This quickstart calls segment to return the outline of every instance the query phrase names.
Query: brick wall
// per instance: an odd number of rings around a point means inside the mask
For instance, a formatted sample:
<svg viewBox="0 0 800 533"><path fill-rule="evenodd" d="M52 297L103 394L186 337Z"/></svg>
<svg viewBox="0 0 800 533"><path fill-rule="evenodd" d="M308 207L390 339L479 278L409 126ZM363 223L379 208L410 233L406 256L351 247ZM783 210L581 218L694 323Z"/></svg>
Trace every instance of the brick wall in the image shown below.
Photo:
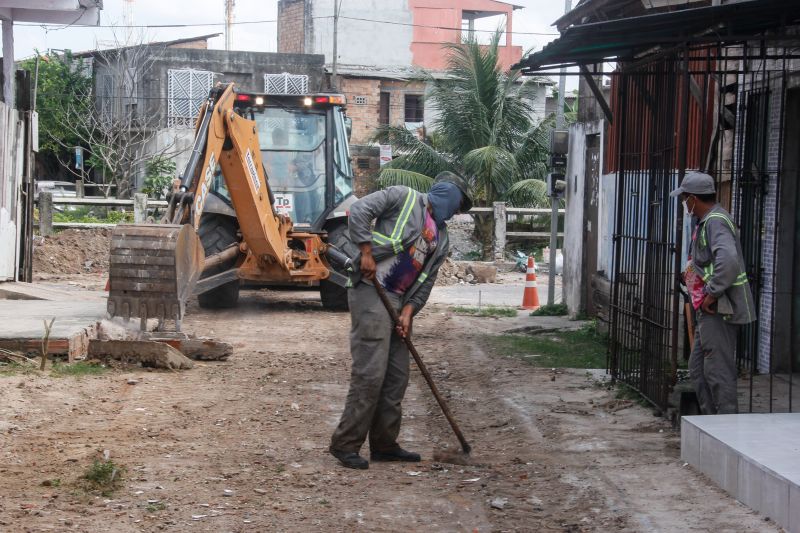
<svg viewBox="0 0 800 533"><path fill-rule="evenodd" d="M355 179L355 186L354 188L356 196L363 197L379 188L376 182L380 169L379 156L379 149L377 146L357 145L351 145L351 154L352 158L353 172Z"/></svg>
<svg viewBox="0 0 800 533"><path fill-rule="evenodd" d="M278 53L305 53L305 0L281 0L278 5Z"/></svg>
<svg viewBox="0 0 800 533"><path fill-rule="evenodd" d="M353 120L353 128L350 143L356 145L369 144L372 140L379 122L380 79L355 78L340 78L340 90L345 94L347 101L347 116Z"/></svg>

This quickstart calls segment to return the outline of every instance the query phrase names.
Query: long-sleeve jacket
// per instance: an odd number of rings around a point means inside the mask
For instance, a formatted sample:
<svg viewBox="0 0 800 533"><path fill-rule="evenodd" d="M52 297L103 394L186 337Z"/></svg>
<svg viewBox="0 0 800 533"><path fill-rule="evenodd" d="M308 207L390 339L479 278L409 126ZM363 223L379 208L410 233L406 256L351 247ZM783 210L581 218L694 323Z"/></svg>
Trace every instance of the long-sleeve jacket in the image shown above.
<svg viewBox="0 0 800 533"><path fill-rule="evenodd" d="M423 229L428 201L426 195L404 186L393 186L368 195L354 203L350 208L349 229L351 240L356 245L371 241L373 256L376 262L399 253L414 244L421 235ZM447 256L449 245L449 239L446 226L439 229L438 243L432 254L426 261L416 281L402 296L402 305L411 304L415 314L424 306L434 285L438 270ZM356 272L351 278L354 285L360 281L360 273ZM360 256L353 261L356 268L360 265Z"/></svg>
<svg viewBox="0 0 800 533"><path fill-rule="evenodd" d="M692 260L701 270L706 292L718 299L717 310L728 322L735 324L746 324L756 320L756 312L752 294L747 275L740 243L735 226L729 213L717 204L699 223L697 234L692 247Z"/></svg>

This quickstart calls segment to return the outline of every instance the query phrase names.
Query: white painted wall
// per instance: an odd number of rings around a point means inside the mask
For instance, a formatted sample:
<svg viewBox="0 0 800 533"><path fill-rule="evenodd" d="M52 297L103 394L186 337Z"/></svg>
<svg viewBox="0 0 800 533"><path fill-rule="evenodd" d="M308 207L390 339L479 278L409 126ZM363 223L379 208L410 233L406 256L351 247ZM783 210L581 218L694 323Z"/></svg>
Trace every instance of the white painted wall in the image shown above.
<svg viewBox="0 0 800 533"><path fill-rule="evenodd" d="M566 193L565 232L563 249L564 253L563 283L564 299L572 318L581 312L581 292L583 281L583 246L585 171L585 149L586 129L584 123L575 123L570 126L570 135L569 150L566 174L567 188Z"/></svg>
<svg viewBox="0 0 800 533"><path fill-rule="evenodd" d="M410 47L413 34L413 27L396 24L379 24L340 17L338 35L338 62L343 65L386 66L412 66L412 56ZM412 17L407 0L348 0L342 3L340 15L344 17L351 17L411 24ZM333 22L332 18L334 11L334 0L314 0L312 5L313 27L313 49L311 53L324 54L328 65L332 64L333 32Z"/></svg>

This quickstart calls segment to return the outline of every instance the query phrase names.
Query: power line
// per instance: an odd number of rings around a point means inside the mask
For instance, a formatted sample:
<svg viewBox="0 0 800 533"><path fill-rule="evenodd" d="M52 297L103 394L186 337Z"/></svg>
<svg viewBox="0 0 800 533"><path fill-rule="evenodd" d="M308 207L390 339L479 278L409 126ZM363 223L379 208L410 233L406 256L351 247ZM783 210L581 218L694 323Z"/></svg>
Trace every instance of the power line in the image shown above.
<svg viewBox="0 0 800 533"><path fill-rule="evenodd" d="M339 19L345 19L383 24L422 28L429 29L434 29L463 32L464 31L491 33L496 33L496 30L481 30L477 29L473 30L466 30L462 28L439 26L422 25L418 24L384 20L370 19L358 17L345 16L341 15ZM513 35L527 35L550 36L560 36L559 33L524 32L519 32L515 31L509 32L502 31L501 33L509 33ZM333 18L329 16L312 17L318 19Z"/></svg>
<svg viewBox="0 0 800 533"><path fill-rule="evenodd" d="M79 28L112 28L116 29L129 28L154 29L163 28L205 27L212 26L225 26L227 22L181 24L150 24L128 25L103 24L99 25L73 25L68 27ZM231 24L235 25L247 25L273 23L277 23L277 20L257 20L253 21L236 21ZM44 29L59 28L63 27L57 26L45 24L31 23L15 23L15 26L40 27Z"/></svg>
<svg viewBox="0 0 800 533"><path fill-rule="evenodd" d="M209 23L192 23L121 25L106 24L96 25L71 25L66 27L81 28L140 28L147 29L170 28L205 27L214 26L227 26L225 21ZM463 32L468 31L463 28L426 25L393 21L346 16L339 16L339 18L357 21L399 26ZM16 23L15 26L40 27L47 30L53 28L63 29L63 26L32 23ZM271 20L237 21L230 23L234 25L246 25L275 23L279 20ZM514 35L559 36L559 33L527 32L511 31L513 32L502 32ZM476 29L470 31L485 33L495 33L497 30L484 30ZM333 16L318 16L313 19L333 19Z"/></svg>

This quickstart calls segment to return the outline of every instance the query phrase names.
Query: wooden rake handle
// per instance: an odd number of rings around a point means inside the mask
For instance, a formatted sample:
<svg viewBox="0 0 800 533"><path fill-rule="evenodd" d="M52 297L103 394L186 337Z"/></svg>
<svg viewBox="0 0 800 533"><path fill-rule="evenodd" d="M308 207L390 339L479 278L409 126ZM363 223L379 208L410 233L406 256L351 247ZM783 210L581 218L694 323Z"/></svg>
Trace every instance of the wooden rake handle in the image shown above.
<svg viewBox="0 0 800 533"><path fill-rule="evenodd" d="M450 426L458 439L465 454L469 454L471 450L471 446L469 445L455 420L447 404L441 395L432 377L419 354L411 341L410 337L406 335L403 339L431 390ZM373 280L374 286L381 300L395 325L399 324L399 317L380 282L376 279Z"/></svg>

